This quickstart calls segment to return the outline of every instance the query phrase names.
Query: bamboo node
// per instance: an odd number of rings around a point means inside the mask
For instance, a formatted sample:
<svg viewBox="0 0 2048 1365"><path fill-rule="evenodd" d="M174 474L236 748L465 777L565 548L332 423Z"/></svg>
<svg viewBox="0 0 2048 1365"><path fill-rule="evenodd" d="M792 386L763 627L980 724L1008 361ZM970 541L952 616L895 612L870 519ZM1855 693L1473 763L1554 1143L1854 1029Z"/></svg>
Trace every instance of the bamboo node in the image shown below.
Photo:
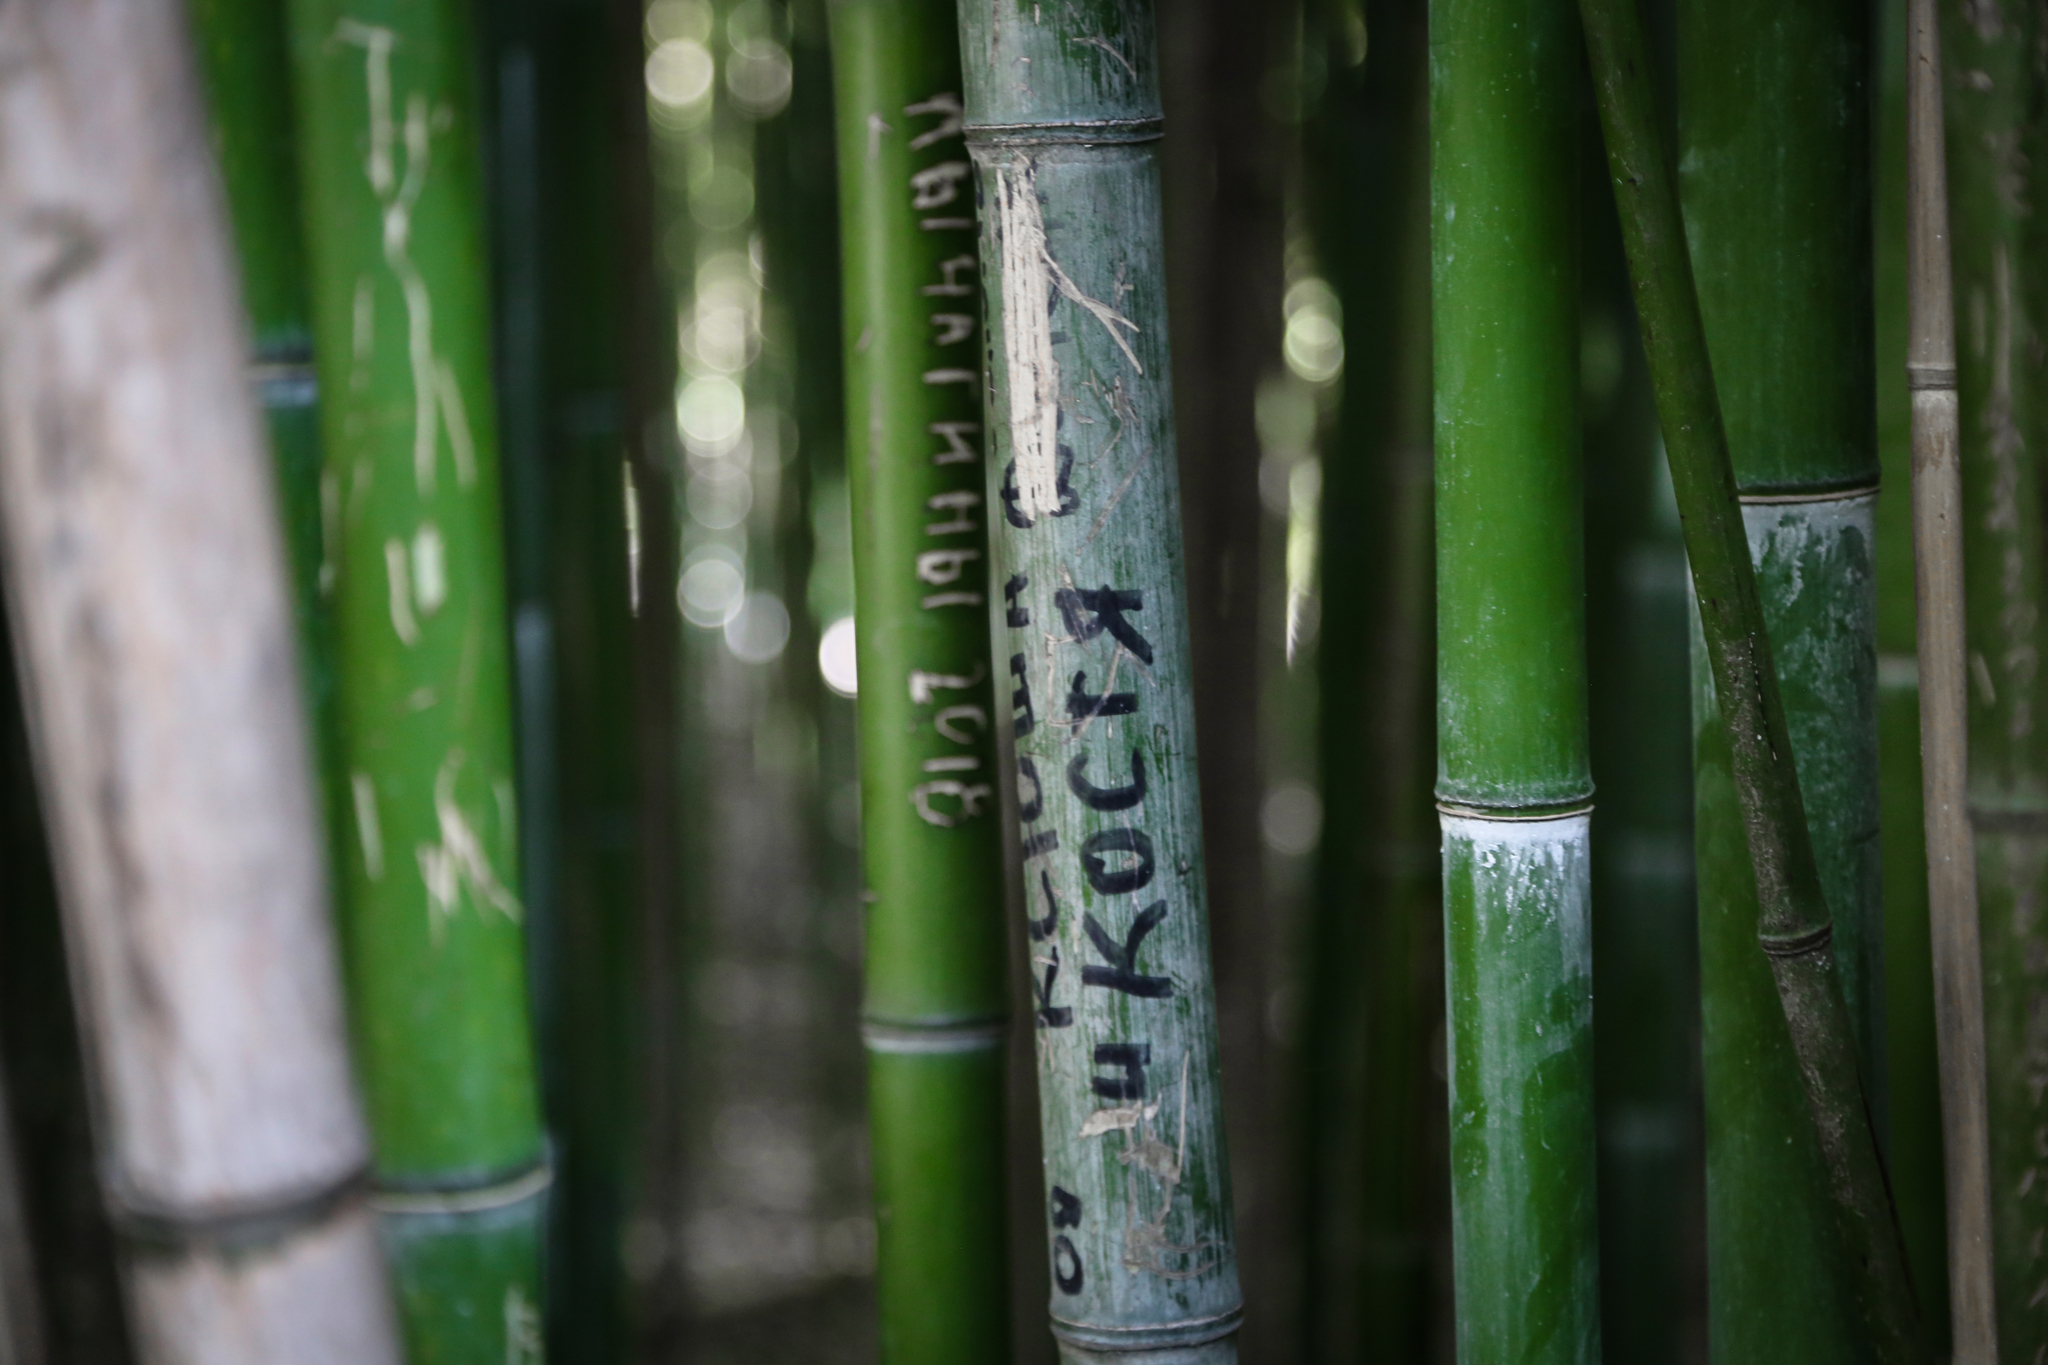
<svg viewBox="0 0 2048 1365"><path fill-rule="evenodd" d="M1825 950L1830 945L1832 936L1832 921L1802 933L1793 935L1759 934L1759 941L1764 952L1771 957L1783 960L1798 958Z"/></svg>

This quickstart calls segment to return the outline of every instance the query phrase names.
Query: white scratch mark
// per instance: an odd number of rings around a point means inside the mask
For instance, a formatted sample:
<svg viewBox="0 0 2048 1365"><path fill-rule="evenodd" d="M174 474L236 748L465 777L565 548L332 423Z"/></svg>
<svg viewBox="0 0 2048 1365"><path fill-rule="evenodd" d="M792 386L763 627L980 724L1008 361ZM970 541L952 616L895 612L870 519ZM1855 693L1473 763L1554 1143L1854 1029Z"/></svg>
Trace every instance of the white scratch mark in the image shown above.
<svg viewBox="0 0 2048 1365"><path fill-rule="evenodd" d="M868 149L867 156L870 164L878 158L882 136L894 130L875 112L869 112L866 123L868 135Z"/></svg>
<svg viewBox="0 0 2048 1365"><path fill-rule="evenodd" d="M428 521L421 524L414 536L411 548L411 565L413 597L421 617L431 617L445 602L447 595L444 543L436 525Z"/></svg>
<svg viewBox="0 0 2048 1365"><path fill-rule="evenodd" d="M442 415L457 476L458 486L465 488L474 486L477 474L474 444L458 382L451 366L444 360L438 360L436 378Z"/></svg>
<svg viewBox="0 0 2048 1365"><path fill-rule="evenodd" d="M913 138L909 145L911 150L921 150L948 137L959 136L963 134L963 106L958 96L951 93L940 93L925 101L905 107L904 112L907 117L918 117L935 114L942 116L940 125Z"/></svg>
<svg viewBox="0 0 2048 1365"><path fill-rule="evenodd" d="M1103 38L1093 36L1069 37L1069 43L1093 47L1107 54L1125 69L1133 80L1137 79L1137 73L1133 64L1111 44Z"/></svg>
<svg viewBox="0 0 2048 1365"><path fill-rule="evenodd" d="M456 777L466 757L461 749L450 749L435 778L434 800L440 843L416 845L416 860L429 897L431 937L437 944L441 941L447 920L455 914L464 885L468 886L473 902L488 903L516 924L522 918L519 900L500 881L490 865L481 842L453 797Z"/></svg>
<svg viewBox="0 0 2048 1365"><path fill-rule="evenodd" d="M402 541L395 537L387 540L384 547L387 575L389 611L394 632L404 645L411 647L418 642L420 633L412 608L406 549Z"/></svg>
<svg viewBox="0 0 2048 1365"><path fill-rule="evenodd" d="M621 459L623 486L623 511L625 527L628 581L629 611L632 617L637 618L640 611L640 569L642 556L639 502L631 460Z"/></svg>
<svg viewBox="0 0 2048 1365"><path fill-rule="evenodd" d="M366 773L358 771L351 774L351 786L360 842L367 874L373 882L381 880L384 872L384 853L374 780Z"/></svg>
<svg viewBox="0 0 2048 1365"><path fill-rule="evenodd" d="M402 135L407 160L402 181L395 171L393 148L401 133L394 120L394 99L390 76L390 55L396 39L390 29L344 20L336 27L336 40L364 48L370 146L365 172L382 209L382 251L386 264L400 284L407 316L408 355L414 394L414 473L420 497L434 493L437 409L444 385L433 347L431 294L409 255L411 215L428 175L431 146L430 110L426 99L417 93L407 100ZM470 476L463 479L467 422L451 413L450 442L455 451L459 482L473 481L473 452L469 452ZM458 437L453 424L459 420L463 433Z"/></svg>
<svg viewBox="0 0 2048 1365"><path fill-rule="evenodd" d="M1150 1105L1135 1105L1098 1108L1085 1118L1077 1133L1078 1138L1087 1139L1113 1132L1134 1129L1144 1120L1155 1118L1160 1105L1156 1101Z"/></svg>
<svg viewBox="0 0 2048 1365"><path fill-rule="evenodd" d="M1117 331L1117 327L1127 328L1134 336L1139 330L1138 326L1120 312L1080 291L1057 263L1047 253L1045 262L1060 293L1095 317L1128 358L1141 376L1145 371L1125 337Z"/></svg>
<svg viewBox="0 0 2048 1365"><path fill-rule="evenodd" d="M1026 163L995 168L995 209L1002 261L1001 284L1010 427L1021 516L1030 521L1059 510L1057 482L1057 445L1059 370L1052 351L1049 262L1032 166Z"/></svg>
<svg viewBox="0 0 2048 1365"><path fill-rule="evenodd" d="M503 1312L505 1339L505 1365L540 1365L544 1358L542 1323L538 1309L527 1301L520 1285L512 1284L507 1287L503 1302Z"/></svg>

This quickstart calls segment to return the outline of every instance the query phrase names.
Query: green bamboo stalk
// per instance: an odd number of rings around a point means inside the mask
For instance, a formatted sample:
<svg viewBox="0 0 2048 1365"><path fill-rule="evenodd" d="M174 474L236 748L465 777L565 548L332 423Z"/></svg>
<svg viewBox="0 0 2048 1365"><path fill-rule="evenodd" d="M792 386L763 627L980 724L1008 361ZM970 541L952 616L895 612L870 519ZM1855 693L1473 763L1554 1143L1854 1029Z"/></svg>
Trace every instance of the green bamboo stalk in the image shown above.
<svg viewBox="0 0 2048 1365"><path fill-rule="evenodd" d="M830 8L839 148L848 449L854 536L864 863L867 883L865 1028L883 1362L900 1365L1006 1358L1009 1338L1004 1160L1006 971L1001 814L996 800L986 516L980 464L982 404L974 224L964 172L957 31L952 0L841 0Z"/></svg>
<svg viewBox="0 0 2048 1365"><path fill-rule="evenodd" d="M2042 898L2048 891L2048 682L2039 666L2048 551L2041 452L2048 447L2048 404L2037 336L2044 321L2039 230L2033 201L2041 191L2038 158L2048 154L2047 84L2036 60L2045 25L2038 11L2015 7L1997 18L1945 8L1940 27L1947 122L1948 193L1957 331L1955 377L1959 388L1968 663L1970 674L1968 801L1975 828L1989 1088L1992 1242L1998 1359L2028 1363L2048 1347L2048 1316L2039 1293L2048 1276L2039 1242L2048 1224L2040 1140L2048 1104L2039 1091L2043 1057L2040 1019L2048 1004L2048 940L2041 923ZM1960 1234L1951 1189L1950 1236ZM1985 1342L1972 1359L1993 1359Z"/></svg>
<svg viewBox="0 0 2048 1365"><path fill-rule="evenodd" d="M542 1153L529 1034L514 829L510 705L480 167L466 4L292 0L290 12L327 474L332 489L342 738L354 835L340 874L360 1065L376 1143L379 1196L412 1361L521 1361L539 1358L538 1235L548 1169Z"/></svg>
<svg viewBox="0 0 2048 1365"><path fill-rule="evenodd" d="M322 587L321 460L307 288L282 0L194 0L191 15L207 87L214 147L223 177L242 270L243 298L252 329L253 370L276 462L296 598L301 664L321 751L322 786L332 807L336 766L330 760L335 679L329 613Z"/></svg>
<svg viewBox="0 0 2048 1365"><path fill-rule="evenodd" d="M1065 1360L1234 1361L1242 1306L1235 1263L1207 923L1165 312L1158 159L1157 47L1148 4L1103 0L1041 12L1008 0L977 0L961 7L967 139L979 181L986 308L991 330L988 488L1000 641L1014 725L1039 1062L1054 1333ZM966 186L932 196L932 217L966 216Z"/></svg>
<svg viewBox="0 0 2048 1365"><path fill-rule="evenodd" d="M1911 500L1895 496L1878 499L1875 533L1876 638L1878 649L1878 727L1884 945L1885 1071L1890 1113L1887 1167L1914 1282L1919 1288L1926 1343L1938 1359L1947 1355L1950 1341L1948 1295L1931 1291L1944 1283L1947 1264L1942 1136L1935 1043L1933 985L1921 765ZM1906 241L1905 0L1883 0L1878 8L1879 48L1873 187L1877 426L1882 486L1907 489L1911 474L1911 406L1904 368L1898 362L1906 347Z"/></svg>
<svg viewBox="0 0 2048 1365"><path fill-rule="evenodd" d="M1698 1120L1696 917L1692 882L1688 587L1680 525L1658 445L1654 401L1629 299L1626 263L1595 125L1590 122L1580 184L1586 224L1582 338L1587 512L1587 599L1591 761L1601 798L1591 862L1593 952L1600 1008L1595 1020L1596 1112L1599 1134L1603 1353L1611 1365L1662 1365L1697 1347L1704 1286L1695 1254L1703 1172Z"/></svg>
<svg viewBox="0 0 2048 1365"><path fill-rule="evenodd" d="M1556 0L1432 0L1430 26L1438 640L1438 785L1443 847L1454 1272L1460 1361L1591 1361L1599 1355L1589 896L1590 773L1588 768L1578 411L1577 158L1577 45L1569 6Z"/></svg>
<svg viewBox="0 0 2048 1365"><path fill-rule="evenodd" d="M1318 578L1324 585L1316 652L1324 823L1304 965L1307 993L1300 1077L1302 1176L1301 1359L1321 1363L1425 1359L1433 1336L1434 1254L1449 1208L1440 1151L1444 1110L1427 1054L1441 1011L1438 828L1429 788L1435 773L1427 162L1426 5L1419 0L1378 0L1365 8L1330 3L1311 10L1311 36L1328 71L1321 101L1305 118L1303 188L1321 267L1343 303L1345 371L1335 427L1322 449Z"/></svg>
<svg viewBox="0 0 2048 1365"><path fill-rule="evenodd" d="M1718 705L1725 710L1726 778L1739 799L1754 878L1758 938L1772 975L1823 1161L1822 1192L1835 1203L1837 1241L1819 1245L1820 1291L1835 1287L1825 1272L1842 1268L1852 1312L1833 1334L1800 1333L1819 1352L1847 1349L1884 1361L1922 1360L1913 1301L1877 1142L1878 1120L1858 1070L1857 1033L1831 950L1831 921L1802 801L1800 779L1747 530L1743 521L1673 180L1649 86L1649 61L1634 0L1582 0L1581 7L1631 272L1688 550L1706 657ZM1752 1253L1781 1265L1788 1245L1757 1246ZM1811 1313L1831 1307L1826 1298L1801 1305ZM1783 1342L1763 1347L1767 1355L1784 1353ZM1726 1338L1715 1336L1715 1350L1728 1352ZM1786 1322L1787 1339L1804 1324Z"/></svg>
<svg viewBox="0 0 2048 1365"><path fill-rule="evenodd" d="M1679 5L1681 183L1688 235L1699 264L1700 303L1723 410L1824 890L1836 927L1835 960L1854 1025L1863 1075L1881 1078L1881 978L1873 563L1876 468L1872 394L1866 19L1857 5L1686 4ZM1775 1004L1770 969L1752 943L1757 907L1725 723L1705 660L1695 652L1696 832L1699 865L1703 1073L1707 1114L1709 1336L1715 1360L1734 1362L1780 1351L1817 1361L1857 1358L1854 1276L1833 1249L1825 1157L1800 1109L1798 1061ZM1769 121L1743 117L1761 104L1781 112Z"/></svg>

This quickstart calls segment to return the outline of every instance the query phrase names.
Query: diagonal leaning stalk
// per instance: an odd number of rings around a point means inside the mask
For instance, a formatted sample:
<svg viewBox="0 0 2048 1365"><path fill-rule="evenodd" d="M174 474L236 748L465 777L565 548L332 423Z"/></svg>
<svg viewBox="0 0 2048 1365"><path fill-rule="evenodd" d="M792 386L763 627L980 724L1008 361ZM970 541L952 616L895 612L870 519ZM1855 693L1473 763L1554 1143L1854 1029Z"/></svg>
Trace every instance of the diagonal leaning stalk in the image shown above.
<svg viewBox="0 0 2048 1365"><path fill-rule="evenodd" d="M984 300L990 329L987 483L994 561L988 583L1015 732L1047 1186L1045 1241L1052 1265L1052 1328L1068 1363L1117 1357L1189 1365L1234 1363L1241 1308L1219 1087L1218 1034L1211 974L1165 305L1158 138L1157 48L1148 0L1087 0L1042 8L1029 0L967 0L960 9L966 133L980 192ZM966 164L933 174L927 197L933 220L967 216Z"/></svg>
<svg viewBox="0 0 2048 1365"><path fill-rule="evenodd" d="M1646 351L1652 372L1711 667L1733 747L1734 770L1759 897L1759 939L1771 965L1830 1179L1845 1254L1855 1268L1861 1318L1878 1360L1901 1363L1923 1359L1912 1295L1846 1004L1830 953L1832 927L1818 875L1734 479L1668 157L1659 136L1646 46L1634 0L1581 0L1581 10Z"/></svg>

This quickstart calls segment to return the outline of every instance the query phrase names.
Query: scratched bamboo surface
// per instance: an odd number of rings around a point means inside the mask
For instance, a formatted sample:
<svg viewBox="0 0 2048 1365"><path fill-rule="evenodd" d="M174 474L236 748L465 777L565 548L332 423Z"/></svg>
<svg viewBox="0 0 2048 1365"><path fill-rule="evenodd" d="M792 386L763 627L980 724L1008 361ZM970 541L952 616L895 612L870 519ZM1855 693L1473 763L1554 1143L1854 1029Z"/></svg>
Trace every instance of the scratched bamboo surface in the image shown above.
<svg viewBox="0 0 2048 1365"><path fill-rule="evenodd" d="M962 138L957 22L950 0L910 4L844 0L831 9L838 121L848 446L854 543L866 918L866 1031L882 1360L892 1365L1003 1358L1009 1340L1008 1239L1004 1205L1006 965L1004 873L987 603L990 595L982 453L982 365L972 175Z"/></svg>
<svg viewBox="0 0 2048 1365"><path fill-rule="evenodd" d="M1955 365L1959 391L1969 688L1969 804L1976 837L1990 1110L1991 1204L1998 1358L2012 1363L2032 1360L2048 1343L2042 1291L2048 1271L2039 1243L2048 1218L2041 1180L2048 1175L2037 1138L2048 1109L2038 1084L2042 1053L2038 1019L2048 1004L2048 963L2039 911L2048 873L2048 684L2038 663L2045 584L2042 450L2048 441L2047 371L2034 338L2044 318L2039 241L2031 202L2041 194L2037 158L2048 154L2042 99L2048 88L2033 54L2045 31L2034 10L2007 10L2000 19L1940 7L1956 338Z"/></svg>
<svg viewBox="0 0 2048 1365"><path fill-rule="evenodd" d="M1015 739L1047 1184L1045 1243L1053 1279L1052 1326L1066 1360L1116 1355L1189 1361L1233 1361L1241 1305L1234 1259L1207 931L1161 257L1155 44L1147 5L1113 0L1048 14L999 0L962 7L967 134L979 181L985 309L992 331L987 468L1000 644Z"/></svg>
<svg viewBox="0 0 2048 1365"><path fill-rule="evenodd" d="M537 1359L539 1348L538 1222L546 1182L530 1042L515 827L507 633L472 36L464 5L300 0L289 8L306 202L339 659L341 744L351 828L339 874L361 1072L377 1149L377 1181L414 1361Z"/></svg>
<svg viewBox="0 0 2048 1365"><path fill-rule="evenodd" d="M140 1358L147 1361L396 1360L377 1247L356 1185L369 1148L352 1092L324 886L317 802L293 655L285 556L272 513L274 486L246 382L243 332L220 186L210 165L183 12L177 5L87 4L10 13L0 38L18 57L0 112L7 153L0 156L0 270L18 283L0 307L6 437L0 463L14 620L92 1063L105 1198L132 1242L126 1283Z"/></svg>

